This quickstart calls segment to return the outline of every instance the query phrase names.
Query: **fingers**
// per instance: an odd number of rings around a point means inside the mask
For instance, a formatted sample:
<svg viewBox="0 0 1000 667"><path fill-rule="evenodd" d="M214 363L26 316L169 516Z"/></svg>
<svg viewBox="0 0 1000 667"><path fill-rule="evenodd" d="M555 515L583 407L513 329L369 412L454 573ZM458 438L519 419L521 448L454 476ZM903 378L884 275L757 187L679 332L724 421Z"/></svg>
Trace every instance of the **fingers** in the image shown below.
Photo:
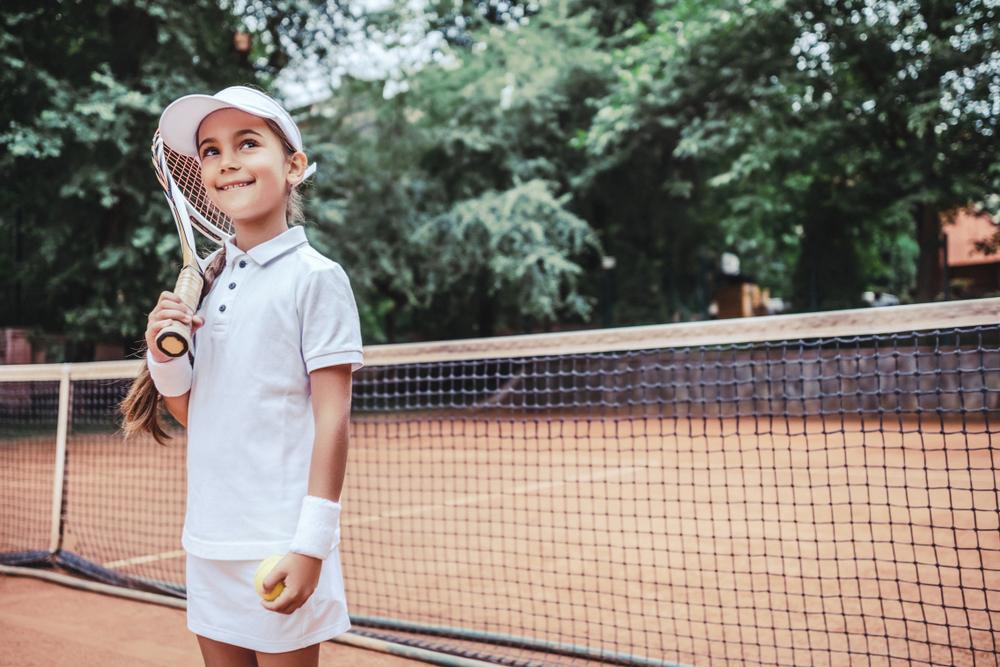
<svg viewBox="0 0 1000 667"><path fill-rule="evenodd" d="M163 291L160 296L157 303L157 307L178 306L185 309L187 307L179 296L173 292Z"/></svg>
<svg viewBox="0 0 1000 667"><path fill-rule="evenodd" d="M262 582L263 587L268 593L278 583L284 581L288 573L283 566L283 562L279 561L264 578Z"/></svg>
<svg viewBox="0 0 1000 667"><path fill-rule="evenodd" d="M193 317L188 310L172 309L165 309L158 312L156 319L154 321L166 321L169 323L170 320L191 324Z"/></svg>
<svg viewBox="0 0 1000 667"><path fill-rule="evenodd" d="M268 592L279 582L284 582L284 587L280 594L272 601L261 600L263 606L269 610L284 614L290 614L303 605L315 589L315 584L311 588L300 579L301 573L294 571L294 559L290 559L290 555L286 555L267 575L262 582L263 588Z"/></svg>
<svg viewBox="0 0 1000 667"><path fill-rule="evenodd" d="M312 591L294 591L287 586L285 588L278 597L271 601L261 600L261 603L264 608L278 613L286 614L290 614L305 604L305 602L312 596ZM265 582L264 589L269 590Z"/></svg>
<svg viewBox="0 0 1000 667"><path fill-rule="evenodd" d="M156 340L162 329L175 323L186 325L192 334L204 324L204 318L195 314L192 308L183 302L177 294L169 291L161 291L156 305L147 317L146 342L147 348L153 351L153 358L161 362L171 359L156 350Z"/></svg>
<svg viewBox="0 0 1000 667"><path fill-rule="evenodd" d="M290 588L286 579L288 571L285 565L288 556L277 563L263 579L262 586L266 593L270 593L274 587L280 582L284 582L284 588L278 596L271 601L261 600L264 607L281 613L290 613L293 609L295 595L290 593Z"/></svg>
<svg viewBox="0 0 1000 667"><path fill-rule="evenodd" d="M175 321L190 325L193 323L194 313L193 309L186 304L173 292L163 291L157 304L148 316L147 323L149 328L156 331L167 325L171 321Z"/></svg>
<svg viewBox="0 0 1000 667"><path fill-rule="evenodd" d="M174 312L193 314L192 309L186 304L175 294L171 292L162 292L156 306L150 314L149 318L151 322L155 315Z"/></svg>
<svg viewBox="0 0 1000 667"><path fill-rule="evenodd" d="M154 341L160 334L163 329L176 323L185 324L190 332L194 332L196 329L193 324L191 317L183 314L178 314L173 317L166 317L162 319L158 319L150 323L147 328L146 335L148 347L154 344L148 341Z"/></svg>

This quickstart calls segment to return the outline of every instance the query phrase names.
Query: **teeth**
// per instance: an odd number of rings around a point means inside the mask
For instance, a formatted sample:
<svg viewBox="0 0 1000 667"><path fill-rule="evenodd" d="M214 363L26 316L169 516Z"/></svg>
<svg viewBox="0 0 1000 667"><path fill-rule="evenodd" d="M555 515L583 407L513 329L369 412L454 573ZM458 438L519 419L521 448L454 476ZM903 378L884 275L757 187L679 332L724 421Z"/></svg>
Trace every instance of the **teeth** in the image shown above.
<svg viewBox="0 0 1000 667"><path fill-rule="evenodd" d="M225 186L221 188L224 192L232 189L241 188L251 184L250 182L245 182L247 183L242 183Z"/></svg>

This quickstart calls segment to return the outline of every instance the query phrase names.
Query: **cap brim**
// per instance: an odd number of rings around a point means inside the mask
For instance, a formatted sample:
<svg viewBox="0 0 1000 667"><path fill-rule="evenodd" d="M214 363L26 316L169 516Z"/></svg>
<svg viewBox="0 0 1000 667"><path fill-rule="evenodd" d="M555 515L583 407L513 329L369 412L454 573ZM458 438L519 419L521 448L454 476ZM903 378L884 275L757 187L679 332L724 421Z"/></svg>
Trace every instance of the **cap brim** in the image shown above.
<svg viewBox="0 0 1000 667"><path fill-rule="evenodd" d="M232 107L232 104L219 100L210 95L194 94L179 98L167 106L161 115L159 122L159 131L164 143L172 149L182 154L197 157L196 133L199 126L207 115L220 109Z"/></svg>
<svg viewBox="0 0 1000 667"><path fill-rule="evenodd" d="M179 153L197 158L198 152L196 142L196 136L198 128L205 117L215 111L226 108L235 108L265 118L274 118L271 114L250 105L236 104L219 99L213 96L201 94L192 94L177 99L166 107L160 117L159 130L165 144Z"/></svg>

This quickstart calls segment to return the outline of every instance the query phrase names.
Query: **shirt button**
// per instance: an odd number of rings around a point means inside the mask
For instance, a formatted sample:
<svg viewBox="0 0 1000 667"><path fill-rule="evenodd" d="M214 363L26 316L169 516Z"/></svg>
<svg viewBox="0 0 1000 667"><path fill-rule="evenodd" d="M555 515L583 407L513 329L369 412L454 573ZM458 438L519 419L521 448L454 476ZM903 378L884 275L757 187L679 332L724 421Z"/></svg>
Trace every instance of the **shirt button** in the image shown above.
<svg viewBox="0 0 1000 667"><path fill-rule="evenodd" d="M219 309L220 312L224 312L226 309L226 305L224 304L220 306Z"/></svg>
<svg viewBox="0 0 1000 667"><path fill-rule="evenodd" d="M231 289L233 289L236 287L236 283L235 282L231 282L229 285L230 290Z"/></svg>
<svg viewBox="0 0 1000 667"><path fill-rule="evenodd" d="M242 268L246 266L246 261L244 260L240 260L239 264L240 268Z"/></svg>

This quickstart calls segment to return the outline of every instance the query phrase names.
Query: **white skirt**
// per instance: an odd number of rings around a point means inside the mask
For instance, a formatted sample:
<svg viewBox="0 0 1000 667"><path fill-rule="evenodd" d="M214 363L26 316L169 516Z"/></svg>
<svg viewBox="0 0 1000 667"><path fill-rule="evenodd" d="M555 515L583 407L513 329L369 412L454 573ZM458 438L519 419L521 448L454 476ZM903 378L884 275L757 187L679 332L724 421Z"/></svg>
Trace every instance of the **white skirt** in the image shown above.
<svg viewBox="0 0 1000 667"><path fill-rule="evenodd" d="M261 606L261 599L254 588L254 575L261 560L226 560L204 559L188 553L186 561L187 627L197 635L260 652L275 653L297 650L335 637L351 629L344 590L339 547L324 560L316 589L303 605L289 615L271 611Z"/></svg>

